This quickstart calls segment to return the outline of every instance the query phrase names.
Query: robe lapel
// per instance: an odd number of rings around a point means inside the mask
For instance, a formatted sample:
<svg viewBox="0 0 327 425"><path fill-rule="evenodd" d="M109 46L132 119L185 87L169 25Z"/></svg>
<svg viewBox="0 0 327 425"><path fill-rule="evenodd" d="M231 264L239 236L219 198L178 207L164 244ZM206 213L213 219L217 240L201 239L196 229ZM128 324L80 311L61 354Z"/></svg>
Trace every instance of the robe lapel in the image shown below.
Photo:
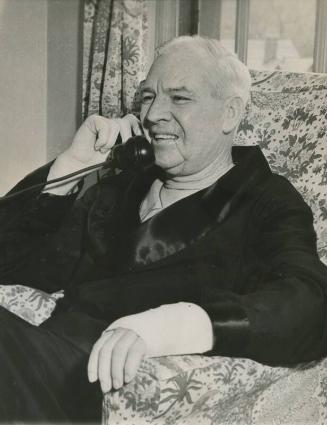
<svg viewBox="0 0 327 425"><path fill-rule="evenodd" d="M173 255L193 244L205 236L217 226L221 225L235 210L242 202L246 201L257 192L257 187L272 173L263 155L258 147L233 147L234 167L213 185L175 203L158 213L150 219L143 223L139 222L139 207L141 201L149 189L156 176L153 172L136 178L127 190L125 200L122 204L122 214L119 262L120 268L127 271L150 266L154 263Z"/></svg>

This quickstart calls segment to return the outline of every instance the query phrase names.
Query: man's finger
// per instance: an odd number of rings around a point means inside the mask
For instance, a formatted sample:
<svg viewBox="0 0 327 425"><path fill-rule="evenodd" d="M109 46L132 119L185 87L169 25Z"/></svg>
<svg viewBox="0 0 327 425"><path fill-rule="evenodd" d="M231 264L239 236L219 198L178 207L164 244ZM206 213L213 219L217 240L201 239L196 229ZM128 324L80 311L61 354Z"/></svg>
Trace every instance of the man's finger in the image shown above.
<svg viewBox="0 0 327 425"><path fill-rule="evenodd" d="M127 354L124 371L124 383L128 383L134 378L136 374L140 364L146 352L146 344L142 338L138 337L130 348Z"/></svg>
<svg viewBox="0 0 327 425"><path fill-rule="evenodd" d="M110 337L102 347L99 352L98 361L98 378L100 382L101 390L102 388L103 393L110 391L112 387L111 370L111 364L112 352L114 347L119 340L125 335L126 331L125 329L119 329L115 330L111 337Z"/></svg>
<svg viewBox="0 0 327 425"><path fill-rule="evenodd" d="M111 366L111 375L113 386L116 389L120 388L124 382L124 370L127 353L128 353L131 347L138 338L137 334L133 331L127 329L126 332L115 345L112 351Z"/></svg>
<svg viewBox="0 0 327 425"><path fill-rule="evenodd" d="M132 135L132 130L130 122L125 116L124 118L120 119L120 133L122 141L122 143L125 143Z"/></svg>
<svg viewBox="0 0 327 425"><path fill-rule="evenodd" d="M142 130L141 123L137 118L137 117L131 114L129 114L124 117L124 118L128 120L132 129L133 134L136 135L142 135Z"/></svg>
<svg viewBox="0 0 327 425"><path fill-rule="evenodd" d="M87 370L88 374L88 378L89 382L95 382L98 378L98 363L99 353L101 349L106 342L112 335L115 331L108 331L103 333L101 337L97 340L95 344L94 344L89 357Z"/></svg>
<svg viewBox="0 0 327 425"><path fill-rule="evenodd" d="M96 127L98 132L98 136L95 145L95 150L101 150L102 153L105 153L104 150L109 151L114 145L118 136L120 129L120 125L119 120L113 119L107 119L102 117L98 117L100 118L96 123Z"/></svg>

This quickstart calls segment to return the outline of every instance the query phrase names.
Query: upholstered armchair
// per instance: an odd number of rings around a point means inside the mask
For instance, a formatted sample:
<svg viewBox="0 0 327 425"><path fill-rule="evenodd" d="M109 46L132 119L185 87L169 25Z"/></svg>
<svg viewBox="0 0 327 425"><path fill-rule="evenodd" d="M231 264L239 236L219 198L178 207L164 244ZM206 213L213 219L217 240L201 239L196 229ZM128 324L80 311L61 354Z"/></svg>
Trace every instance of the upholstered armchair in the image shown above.
<svg viewBox="0 0 327 425"><path fill-rule="evenodd" d="M187 355L148 359L143 362L135 379L123 388L105 395L103 403L103 421L105 425L124 424L196 424L200 425L219 424L327 424L327 360L299 365L294 368L268 367L247 359ZM313 210L318 238L317 243L320 258L327 264L327 75L253 71L252 101L240 126L234 144L248 145L259 144L267 158L273 171L285 176L293 183ZM60 293L50 295L22 286L0 286L0 303L9 309L32 323L37 325L50 315L57 298L64 295Z"/></svg>

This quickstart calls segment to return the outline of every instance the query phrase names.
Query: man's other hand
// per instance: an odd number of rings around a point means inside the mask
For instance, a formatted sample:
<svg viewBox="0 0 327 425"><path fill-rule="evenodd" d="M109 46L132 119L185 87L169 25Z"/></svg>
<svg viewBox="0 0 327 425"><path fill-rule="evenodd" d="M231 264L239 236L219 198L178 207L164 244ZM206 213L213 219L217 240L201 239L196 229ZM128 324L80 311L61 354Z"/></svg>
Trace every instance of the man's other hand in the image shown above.
<svg viewBox="0 0 327 425"><path fill-rule="evenodd" d="M69 156L73 162L80 162L81 168L100 163L106 160L109 152L114 145L120 133L123 144L133 135L138 135L142 134L140 123L134 115L128 114L124 118L118 119L109 119L101 116L93 115L87 118L81 126L74 137L72 145L64 153Z"/></svg>
<svg viewBox="0 0 327 425"><path fill-rule="evenodd" d="M124 117L117 119L110 119L97 115L93 115L87 118L78 130L70 147L57 157L49 172L48 181L80 170L89 166L100 164L106 160L110 151L114 145L119 134L120 134L123 143L127 141L132 135L142 135L141 125L138 119L132 114L129 114ZM87 174L87 172L64 182L46 186L44 192L60 195L65 195L70 192L82 177Z"/></svg>
<svg viewBox="0 0 327 425"><path fill-rule="evenodd" d="M88 378L90 382L95 382L99 380L103 393L109 392L112 388L117 389L121 388L124 384L129 383L135 376L141 362L146 352L146 345L143 339L136 334L133 330L122 328L104 331L102 335L94 345L89 358L88 367Z"/></svg>

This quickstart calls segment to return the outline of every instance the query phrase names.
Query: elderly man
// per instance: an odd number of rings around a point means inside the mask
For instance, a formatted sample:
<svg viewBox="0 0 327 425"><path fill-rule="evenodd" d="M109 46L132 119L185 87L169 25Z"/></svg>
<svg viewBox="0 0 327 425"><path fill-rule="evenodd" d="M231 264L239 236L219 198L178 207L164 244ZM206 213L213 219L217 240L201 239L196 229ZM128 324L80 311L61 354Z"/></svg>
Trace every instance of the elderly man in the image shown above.
<svg viewBox="0 0 327 425"><path fill-rule="evenodd" d="M118 388L133 379L143 357L188 353L247 357L269 364L293 364L319 358L326 353L326 308L327 270L317 257L311 212L298 193L285 179L271 173L268 165L258 147L232 147L233 137L249 96L250 78L247 68L216 41L182 36L164 47L153 65L141 89L142 103L140 122L132 114L119 120L92 116L79 129L71 146L52 163L34 172L20 183L15 190L102 162L113 147L119 133L124 141L132 135L144 133L154 148L155 164L142 171L128 171L105 177L77 200L82 184L77 177L58 185L47 184L41 193L20 196L1 205L1 270L3 282L28 284L49 291L65 288L65 297L52 317L38 328L28 325L4 310L0 311L3 324L0 357L2 369L0 416L2 420L90 421L100 419L101 393Z"/></svg>

